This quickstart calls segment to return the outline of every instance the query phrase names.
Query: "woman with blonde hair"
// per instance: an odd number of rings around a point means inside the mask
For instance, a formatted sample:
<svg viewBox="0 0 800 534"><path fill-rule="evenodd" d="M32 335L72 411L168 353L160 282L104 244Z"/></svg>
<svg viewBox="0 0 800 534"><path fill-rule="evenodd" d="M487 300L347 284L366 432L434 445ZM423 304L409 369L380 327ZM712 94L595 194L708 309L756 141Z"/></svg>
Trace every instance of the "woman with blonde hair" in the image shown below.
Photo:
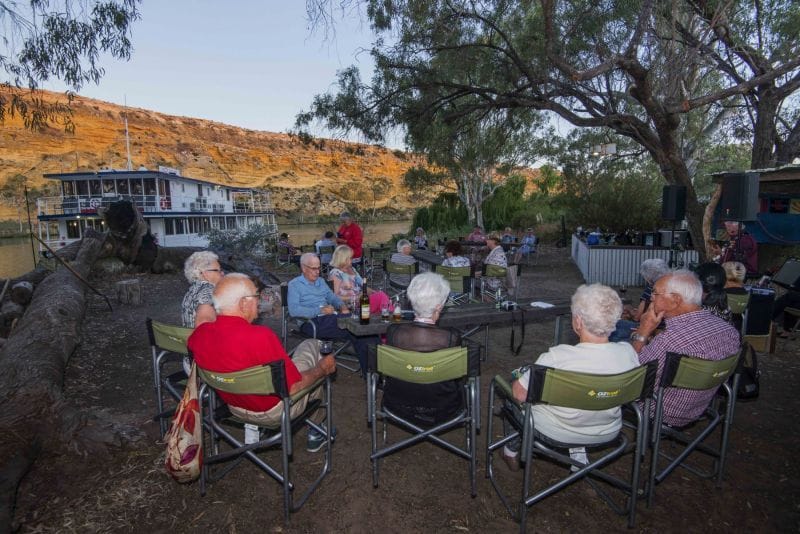
<svg viewBox="0 0 800 534"><path fill-rule="evenodd" d="M339 245L334 251L330 263L331 269L328 279L333 282L333 292L346 303L351 303L354 298L360 298L364 281L357 271L352 267L353 251L348 245ZM370 299L370 313L380 313L381 308L384 303L388 305L390 301L389 297L384 292L367 287L367 292Z"/></svg>

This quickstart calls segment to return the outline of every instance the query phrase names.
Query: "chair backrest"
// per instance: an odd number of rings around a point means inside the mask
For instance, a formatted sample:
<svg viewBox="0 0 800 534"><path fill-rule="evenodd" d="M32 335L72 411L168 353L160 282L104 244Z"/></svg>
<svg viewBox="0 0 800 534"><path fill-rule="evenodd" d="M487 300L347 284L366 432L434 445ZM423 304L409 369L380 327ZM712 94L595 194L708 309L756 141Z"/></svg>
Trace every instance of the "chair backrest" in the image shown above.
<svg viewBox="0 0 800 534"><path fill-rule="evenodd" d="M543 403L558 406L584 410L605 410L652 396L657 368L657 362L650 362L625 372L607 375L584 373L558 369L537 365L533 365L532 387L529 387L527 401L531 403Z"/></svg>
<svg viewBox="0 0 800 534"><path fill-rule="evenodd" d="M198 376L207 384L215 390L233 394L270 395L277 395L283 398L288 397L288 389L286 385L285 366L283 359L264 365L251 367L239 371L226 373L207 370L197 367Z"/></svg>
<svg viewBox="0 0 800 534"><path fill-rule="evenodd" d="M330 257L334 252L336 247L332 246L322 246L320 247L319 248L319 256L321 257L326 256Z"/></svg>
<svg viewBox="0 0 800 534"><path fill-rule="evenodd" d="M739 353L727 357L721 360L710 360L669 352L666 357L660 383L661 387L676 387L694 390L706 390L718 387L731 376L735 373L740 355Z"/></svg>
<svg viewBox="0 0 800 534"><path fill-rule="evenodd" d="M748 304L750 296L749 293L727 293L727 299L729 308L732 313L739 315L743 314Z"/></svg>
<svg viewBox="0 0 800 534"><path fill-rule="evenodd" d="M281 300L282 306L284 310L288 310L288 283L284 282L280 284Z"/></svg>
<svg viewBox="0 0 800 534"><path fill-rule="evenodd" d="M384 271L390 274L408 275L412 276L419 273L419 263L415 261L413 264L401 264L392 262L389 260L383 259L383 267Z"/></svg>
<svg viewBox="0 0 800 534"><path fill-rule="evenodd" d="M171 352L184 355L188 354L187 343L188 338L194 329L180 326L171 325L147 318L146 322L148 333L151 345Z"/></svg>
<svg viewBox="0 0 800 534"><path fill-rule="evenodd" d="M278 245L277 248L277 258L281 261L285 261L283 262L289 261L290 258L289 249L287 246L282 245Z"/></svg>
<svg viewBox="0 0 800 534"><path fill-rule="evenodd" d="M488 277L497 278L502 278L506 277L508 269L507 268L492 264L484 265L485 269L484 276Z"/></svg>
<svg viewBox="0 0 800 534"><path fill-rule="evenodd" d="M435 272L443 276L450 286L452 292L460 293L469 292L468 282L474 275L474 267L468 266L455 267L440 265L435 265L434 268Z"/></svg>
<svg viewBox="0 0 800 534"><path fill-rule="evenodd" d="M377 345L377 360L373 370L383 375L418 384L430 384L464 377L469 375L469 355L467 347L454 347L442 349L432 352L419 352L406 350L386 345Z"/></svg>

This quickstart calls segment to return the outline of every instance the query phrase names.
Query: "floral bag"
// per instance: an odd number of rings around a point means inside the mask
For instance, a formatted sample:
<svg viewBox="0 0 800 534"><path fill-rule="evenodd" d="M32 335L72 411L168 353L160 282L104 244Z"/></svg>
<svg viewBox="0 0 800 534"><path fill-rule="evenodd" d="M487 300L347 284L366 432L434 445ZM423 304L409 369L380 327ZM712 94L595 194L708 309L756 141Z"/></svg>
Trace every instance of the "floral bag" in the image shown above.
<svg viewBox="0 0 800 534"><path fill-rule="evenodd" d="M199 476L202 463L202 429L196 375L196 366L193 362L191 370L181 402L177 406L172 422L172 426L166 436L166 454L165 467L168 473L177 481L181 483L186 483L196 480Z"/></svg>

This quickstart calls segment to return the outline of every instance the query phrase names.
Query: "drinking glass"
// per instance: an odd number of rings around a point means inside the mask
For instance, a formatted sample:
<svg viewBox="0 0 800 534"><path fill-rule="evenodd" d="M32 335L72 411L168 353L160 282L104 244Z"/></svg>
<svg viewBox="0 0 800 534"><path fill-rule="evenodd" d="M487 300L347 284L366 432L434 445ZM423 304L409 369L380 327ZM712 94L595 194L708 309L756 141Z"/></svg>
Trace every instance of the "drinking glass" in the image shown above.
<svg viewBox="0 0 800 534"><path fill-rule="evenodd" d="M330 355L333 351L333 342L330 340L322 340L320 343L320 352L322 356L326 356Z"/></svg>
<svg viewBox="0 0 800 534"><path fill-rule="evenodd" d="M391 312L389 303L385 302L381 305L381 316L382 322L386 323L390 322L390 318Z"/></svg>
<svg viewBox="0 0 800 534"><path fill-rule="evenodd" d="M627 286L624 284L622 284L619 288L619 293L624 297L627 291Z"/></svg>

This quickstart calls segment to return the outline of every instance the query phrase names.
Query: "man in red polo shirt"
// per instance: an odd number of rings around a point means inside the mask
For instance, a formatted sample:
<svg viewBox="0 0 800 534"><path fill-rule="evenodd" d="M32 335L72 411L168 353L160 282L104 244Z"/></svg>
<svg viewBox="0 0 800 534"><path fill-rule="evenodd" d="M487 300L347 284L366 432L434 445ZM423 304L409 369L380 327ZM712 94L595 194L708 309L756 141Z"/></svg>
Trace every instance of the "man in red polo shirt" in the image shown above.
<svg viewBox="0 0 800 534"><path fill-rule="evenodd" d="M204 323L196 328L188 340L188 348L193 354L198 367L212 371L233 372L279 360L285 361L286 378L290 394L305 388L320 378L335 371L335 361L332 356L320 357L318 340L305 340L295 351L294 358L290 359L274 332L267 327L250 324L258 315L258 301L260 296L251 280L243 274L233 273L224 277L215 287L213 299L217 314L216 321ZM279 427L283 407L278 395L240 395L218 392L235 416L251 424L273 428ZM322 394L319 388L292 405L290 414L293 419L304 411L310 396ZM308 451L315 452L325 444L325 437L311 429L308 438Z"/></svg>
<svg viewBox="0 0 800 534"><path fill-rule="evenodd" d="M363 232L359 225L355 223L349 213L344 212L339 216L343 224L339 227L336 241L339 245L344 244L348 245L353 251L353 256L352 260L354 265L362 261L362 254Z"/></svg>

